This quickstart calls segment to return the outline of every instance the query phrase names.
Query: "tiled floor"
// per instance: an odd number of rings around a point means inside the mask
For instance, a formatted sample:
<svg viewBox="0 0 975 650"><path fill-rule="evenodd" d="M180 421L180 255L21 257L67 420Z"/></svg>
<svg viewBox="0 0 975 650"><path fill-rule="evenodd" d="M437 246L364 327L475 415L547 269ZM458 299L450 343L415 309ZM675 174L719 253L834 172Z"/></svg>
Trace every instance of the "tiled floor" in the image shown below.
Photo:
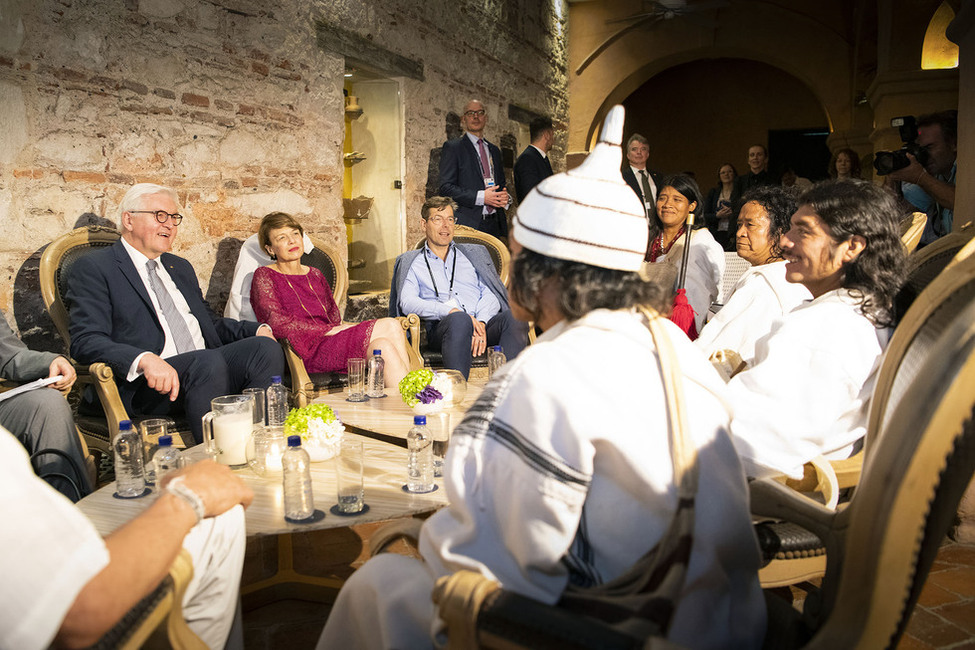
<svg viewBox="0 0 975 650"><path fill-rule="evenodd" d="M975 649L975 546L946 543L940 551L929 575L906 633L899 646L903 650L960 649Z"/></svg>
<svg viewBox="0 0 975 650"><path fill-rule="evenodd" d="M975 650L975 546L946 542L940 551L930 573L906 633L898 646L900 650ZM330 609L329 605L295 600L280 601L244 614L245 648L252 650L295 649L313 648Z"/></svg>

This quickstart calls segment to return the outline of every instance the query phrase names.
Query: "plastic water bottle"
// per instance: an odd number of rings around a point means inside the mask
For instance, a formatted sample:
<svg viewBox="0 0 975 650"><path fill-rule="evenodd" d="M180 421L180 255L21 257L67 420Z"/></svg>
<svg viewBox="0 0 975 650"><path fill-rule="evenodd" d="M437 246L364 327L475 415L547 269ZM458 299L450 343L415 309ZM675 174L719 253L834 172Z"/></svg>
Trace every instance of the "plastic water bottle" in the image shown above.
<svg viewBox="0 0 975 650"><path fill-rule="evenodd" d="M435 489L434 476L433 449L433 440L430 432L426 425L426 416L414 416L414 425L409 432L407 437L408 447L407 488L410 492L421 493L429 492Z"/></svg>
<svg viewBox="0 0 975 650"><path fill-rule="evenodd" d="M156 470L156 477L157 483L160 483L167 474L182 467L183 465L181 452L172 446L172 436L168 435L158 437L158 448L153 456L153 460Z"/></svg>
<svg viewBox="0 0 975 650"><path fill-rule="evenodd" d="M286 387L282 383L280 376L272 376L271 383L266 392L266 406L268 422L268 426L283 426L289 412L288 403L288 392Z"/></svg>
<svg viewBox="0 0 975 650"><path fill-rule="evenodd" d="M144 470L144 449L141 434L133 428L130 420L122 420L119 425L119 433L113 443L115 459L116 490L119 497L130 498L142 496L145 491L146 485Z"/></svg>
<svg viewBox="0 0 975 650"><path fill-rule="evenodd" d="M301 438L297 435L288 436L288 447L282 458L285 515L287 519L298 521L310 518L315 512L310 467L310 459L308 454L301 446Z"/></svg>
<svg viewBox="0 0 975 650"><path fill-rule="evenodd" d="M488 351L488 372L489 380L506 362L506 357L500 345L492 346Z"/></svg>
<svg viewBox="0 0 975 650"><path fill-rule="evenodd" d="M383 397L385 393L384 372L385 362L381 355L381 350L374 349L368 361L367 376L368 387L367 390L367 396L371 398L378 398Z"/></svg>

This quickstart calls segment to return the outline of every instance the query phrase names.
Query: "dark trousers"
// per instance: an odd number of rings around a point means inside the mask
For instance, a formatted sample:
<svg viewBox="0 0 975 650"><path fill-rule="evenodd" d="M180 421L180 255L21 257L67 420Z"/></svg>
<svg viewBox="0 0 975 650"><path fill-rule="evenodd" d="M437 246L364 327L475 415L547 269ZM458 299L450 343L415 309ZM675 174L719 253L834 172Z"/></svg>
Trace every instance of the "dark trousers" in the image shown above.
<svg viewBox="0 0 975 650"><path fill-rule="evenodd" d="M150 388L143 377L134 382L135 390L131 402L131 413L142 415L167 415L184 412L196 442L203 442L202 417L211 409L210 400L216 397L241 393L243 389L253 387L267 388L273 375L283 376L285 364L282 349L276 341L271 338L256 336L241 340L216 348L184 353L165 359L178 373L180 385L177 401L171 402L168 397Z"/></svg>
<svg viewBox="0 0 975 650"><path fill-rule="evenodd" d="M468 379L471 365L471 347L473 332L473 323L470 316L463 312L454 312L441 320L428 323L428 344L431 349L442 351L444 368L457 369ZM500 345L509 361L522 351L527 344L527 324L517 320L512 316L510 310L504 309L486 323L487 346Z"/></svg>
<svg viewBox="0 0 975 650"><path fill-rule="evenodd" d="M67 400L57 391L50 388L40 388L0 402L0 424L18 438L31 455L35 471L57 490L74 502L90 493L92 488L86 469L81 443ZM58 450L72 460L56 453L36 453L46 449Z"/></svg>

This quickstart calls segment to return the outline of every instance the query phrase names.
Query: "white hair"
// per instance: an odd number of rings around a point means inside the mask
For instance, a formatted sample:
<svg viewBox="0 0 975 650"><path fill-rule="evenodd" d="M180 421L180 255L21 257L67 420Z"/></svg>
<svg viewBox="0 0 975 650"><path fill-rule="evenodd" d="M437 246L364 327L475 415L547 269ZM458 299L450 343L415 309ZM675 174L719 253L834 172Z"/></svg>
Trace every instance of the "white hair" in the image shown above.
<svg viewBox="0 0 975 650"><path fill-rule="evenodd" d="M181 211L177 193L173 189L160 185L149 183L140 183L131 187L124 196L119 206L117 217L119 228L122 229L121 220L123 212L138 210L142 209L142 202L145 197L156 195L164 195L170 198L177 206L177 212Z"/></svg>

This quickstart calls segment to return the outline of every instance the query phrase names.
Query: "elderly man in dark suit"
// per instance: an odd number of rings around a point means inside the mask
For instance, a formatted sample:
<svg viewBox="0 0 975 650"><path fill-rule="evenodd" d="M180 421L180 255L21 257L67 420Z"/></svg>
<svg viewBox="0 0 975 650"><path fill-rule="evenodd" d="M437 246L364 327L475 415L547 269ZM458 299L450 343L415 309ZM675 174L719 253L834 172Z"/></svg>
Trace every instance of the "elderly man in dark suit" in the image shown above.
<svg viewBox="0 0 975 650"><path fill-rule="evenodd" d="M626 149L627 163L623 165L621 172L623 179L643 202L649 219L651 223L656 215L655 204L658 192L661 188L662 175L658 172L649 169L647 165L649 154L649 144L647 138L638 133L632 135L628 140Z"/></svg>
<svg viewBox="0 0 975 650"><path fill-rule="evenodd" d="M67 359L54 353L29 350L8 325L4 317L0 314L0 378L20 382L27 382L45 378L61 377L47 387L29 391L0 401L0 425L12 432L32 456L38 454L34 462L37 472L52 486L72 501L76 501L91 492L92 487L85 469L85 461L81 443L68 402L58 391L70 389L76 378L76 372ZM51 448L65 455L53 453L37 453Z"/></svg>
<svg viewBox="0 0 975 650"><path fill-rule="evenodd" d="M439 194L450 197L458 204L457 223L477 229L500 238L506 237L508 228L505 210L510 207L511 199L507 191L503 163L500 148L482 138L488 120L484 106L479 100L471 100L465 107L461 122L466 132L458 138L445 142L442 148L439 171L440 181Z"/></svg>
<svg viewBox="0 0 975 650"><path fill-rule="evenodd" d="M519 203L525 199L530 191L540 182L554 173L547 155L554 143L554 129L551 119L544 117L536 117L531 122L529 127L531 143L518 158L514 167L515 188Z"/></svg>
<svg viewBox="0 0 975 650"><path fill-rule="evenodd" d="M202 441L202 417L210 408L211 398L239 392L246 387L268 387L272 375L283 375L284 357L268 326L218 317L205 302L190 262L169 253L182 219L175 191L158 185L140 184L131 188L121 202L119 222L123 237L114 245L77 260L68 281L67 298L69 308L72 357L82 363L107 362L114 372L124 406L132 414L161 415L184 409L196 441Z"/></svg>

